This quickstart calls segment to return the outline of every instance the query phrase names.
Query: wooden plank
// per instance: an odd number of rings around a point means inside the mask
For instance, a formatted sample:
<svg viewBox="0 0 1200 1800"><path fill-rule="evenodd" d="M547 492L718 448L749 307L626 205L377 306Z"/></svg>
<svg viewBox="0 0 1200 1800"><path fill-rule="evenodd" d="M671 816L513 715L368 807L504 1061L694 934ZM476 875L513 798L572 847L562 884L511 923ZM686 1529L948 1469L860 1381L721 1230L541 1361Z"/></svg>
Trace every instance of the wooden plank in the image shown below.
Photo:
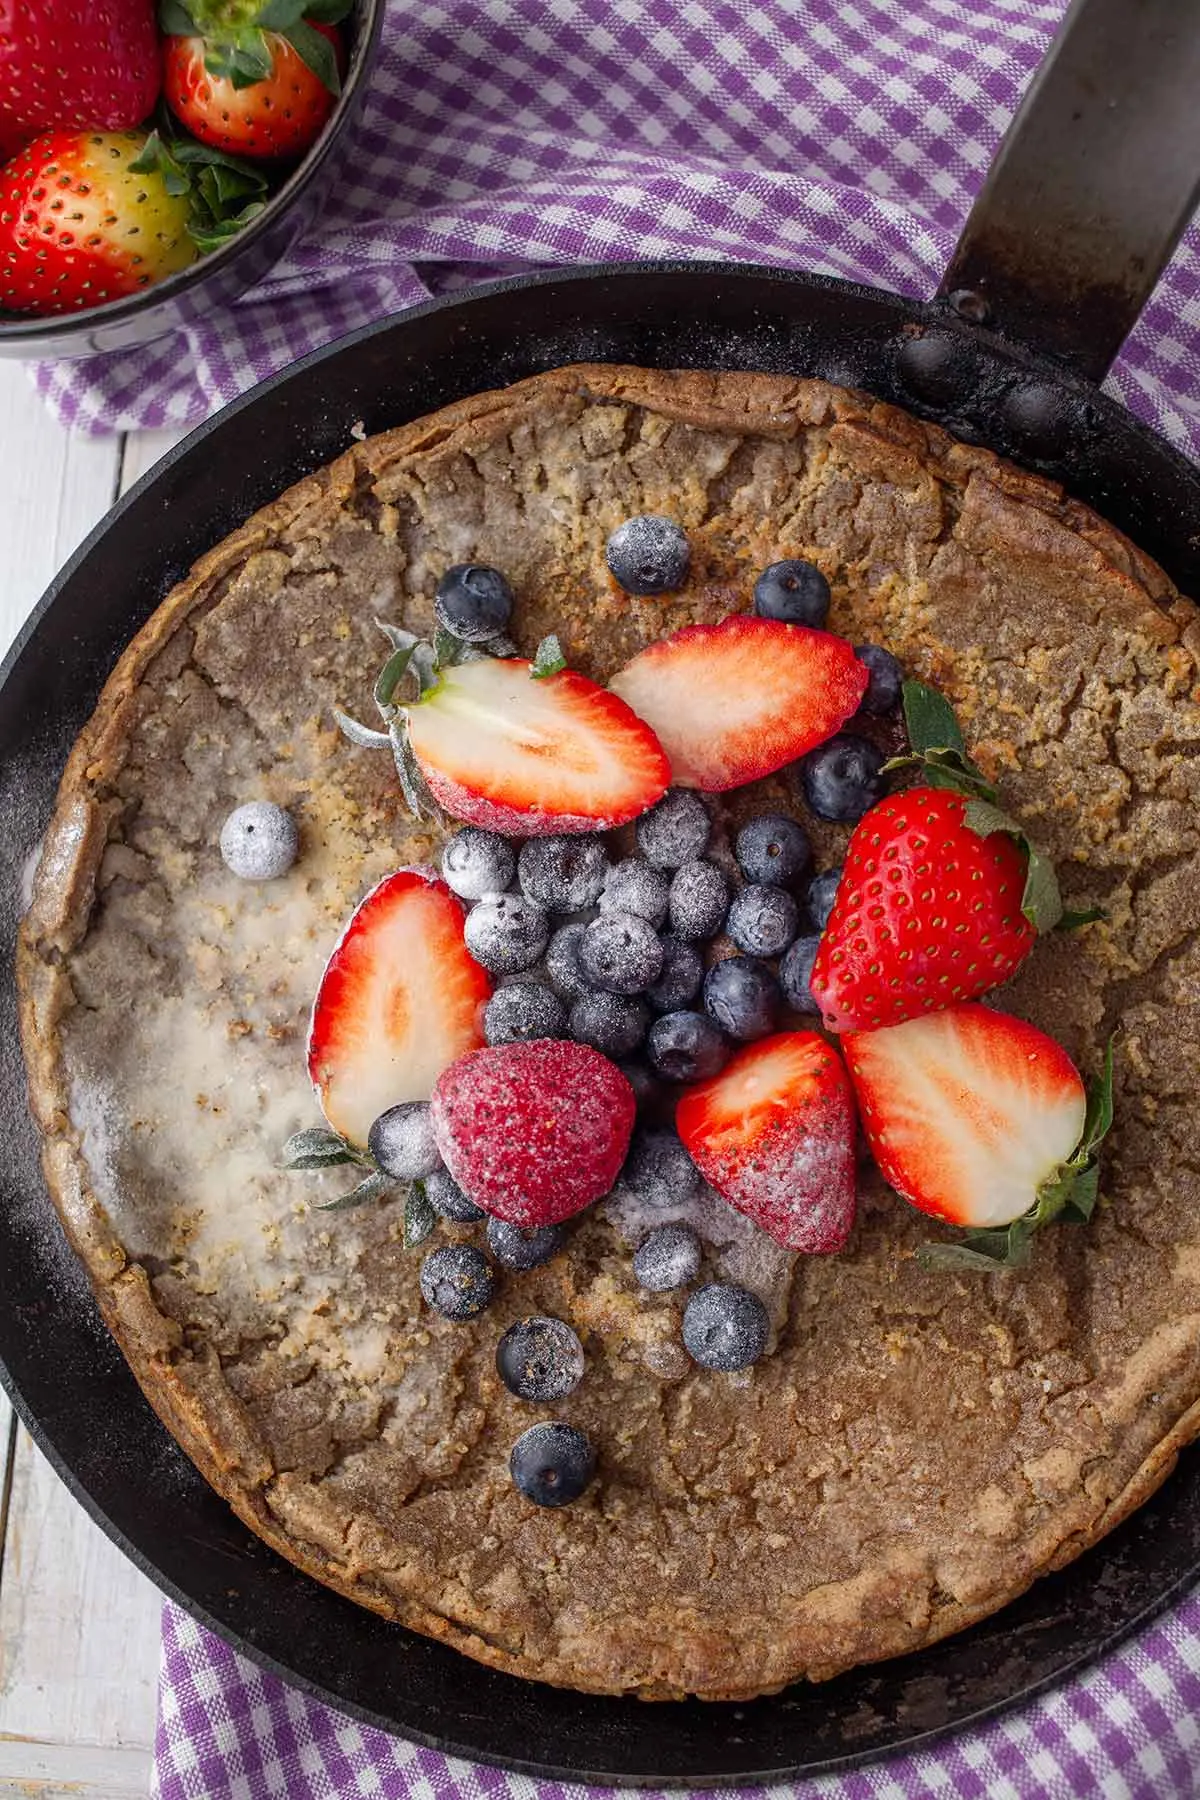
<svg viewBox="0 0 1200 1800"><path fill-rule="evenodd" d="M131 434L125 439L120 478L120 492L124 492L155 465L163 455L187 433L172 427L154 431L145 431Z"/></svg>
<svg viewBox="0 0 1200 1800"><path fill-rule="evenodd" d="M66 1490L22 1429L18 1434L0 1600L0 1735L52 1744L147 1749L153 1744L161 1604L158 1592L92 1522Z"/></svg>
<svg viewBox="0 0 1200 1800"><path fill-rule="evenodd" d="M5 447L0 515L3 531L5 578L0 587L0 651L6 648L53 575L110 505L116 492L120 461L120 442L117 438L91 439L68 435L51 417L20 364L3 361L0 365L0 416Z"/></svg>
<svg viewBox="0 0 1200 1800"><path fill-rule="evenodd" d="M71 1800L144 1800L148 1790L151 1756L145 1748L95 1749L0 1737L0 1795L36 1796L38 1800L58 1800L59 1796L71 1796Z"/></svg>

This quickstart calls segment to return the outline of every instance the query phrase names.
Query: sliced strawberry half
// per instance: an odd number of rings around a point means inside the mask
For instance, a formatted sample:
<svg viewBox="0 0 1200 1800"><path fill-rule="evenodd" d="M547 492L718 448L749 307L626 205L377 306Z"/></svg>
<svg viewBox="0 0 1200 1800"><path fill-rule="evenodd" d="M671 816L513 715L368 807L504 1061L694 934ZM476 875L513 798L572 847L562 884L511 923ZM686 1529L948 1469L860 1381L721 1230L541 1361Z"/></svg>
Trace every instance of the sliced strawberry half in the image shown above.
<svg viewBox="0 0 1200 1800"><path fill-rule="evenodd" d="M958 1226L1002 1228L1032 1210L1047 1187L1060 1181L1082 1141L1087 1105L1083 1080L1063 1048L1031 1024L979 1004L966 1004L873 1031L846 1034L841 1038L869 1145L884 1178L914 1207Z"/></svg>
<svg viewBox="0 0 1200 1800"><path fill-rule="evenodd" d="M677 1104L676 1123L681 1140L710 1185L781 1244L806 1253L838 1252L846 1243L855 1215L854 1105L847 1076L837 1052L814 1031L799 1031L767 1037L739 1051L716 1077L689 1090Z"/></svg>
<svg viewBox="0 0 1200 1800"><path fill-rule="evenodd" d="M530 835L610 829L640 816L660 798L670 782L670 764L653 731L621 699L580 674L566 670L534 680L530 662L517 658L474 661L443 668L435 687L407 710L408 742L433 797L455 818L487 829Z"/></svg>
<svg viewBox="0 0 1200 1800"><path fill-rule="evenodd" d="M613 677L609 687L652 727L670 759L672 783L712 792L725 791L765 777L830 738L858 708L870 677L847 641L827 632L739 613L717 624L688 626L644 650Z"/></svg>
<svg viewBox="0 0 1200 1800"><path fill-rule="evenodd" d="M482 1043L481 1011L491 992L490 978L467 952L463 938L464 910L459 900L430 871L404 868L385 878L367 895L351 917L327 965L314 1003L307 1048L309 1073L330 1126L355 1145L364 1146L372 1123L384 1110L405 1101L427 1100L444 1068Z"/></svg>

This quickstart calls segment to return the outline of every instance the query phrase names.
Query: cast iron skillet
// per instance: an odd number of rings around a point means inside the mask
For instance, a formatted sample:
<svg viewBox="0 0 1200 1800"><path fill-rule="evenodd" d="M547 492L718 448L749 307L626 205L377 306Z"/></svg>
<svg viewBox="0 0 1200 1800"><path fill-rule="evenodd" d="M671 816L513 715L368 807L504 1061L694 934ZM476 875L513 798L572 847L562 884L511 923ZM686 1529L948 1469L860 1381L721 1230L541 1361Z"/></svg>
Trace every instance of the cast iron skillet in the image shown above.
<svg viewBox="0 0 1200 1800"><path fill-rule="evenodd" d="M358 419L374 432L476 391L577 359L819 373L901 401L1061 479L1162 560L1184 590L1200 591L1200 474L1095 388L1190 211L1200 160L1200 28L1178 33L1176 0L1078 0L969 224L946 285L955 298L922 305L835 281L723 265L629 265L503 284L359 333L264 386L198 431L118 506L57 579L4 666L0 725L0 866L4 973L0 1004L0 1105L9 1149L0 1181L0 1352L15 1405L73 1492L125 1551L181 1604L252 1657L361 1718L447 1750L536 1772L623 1783L697 1783L794 1776L868 1757L989 1714L1063 1677L1162 1608L1200 1569L1200 1458L1190 1453L1156 1498L1098 1547L987 1622L929 1651L751 1704L647 1704L575 1695L493 1673L337 1598L266 1549L213 1494L151 1414L100 1321L43 1191L16 1042L10 954L22 869L44 826L64 758L119 650L197 555L293 479L338 454ZM1054 352L1053 360L1006 331L1010 323ZM1121 161L1113 161L1113 120L1120 115Z"/></svg>

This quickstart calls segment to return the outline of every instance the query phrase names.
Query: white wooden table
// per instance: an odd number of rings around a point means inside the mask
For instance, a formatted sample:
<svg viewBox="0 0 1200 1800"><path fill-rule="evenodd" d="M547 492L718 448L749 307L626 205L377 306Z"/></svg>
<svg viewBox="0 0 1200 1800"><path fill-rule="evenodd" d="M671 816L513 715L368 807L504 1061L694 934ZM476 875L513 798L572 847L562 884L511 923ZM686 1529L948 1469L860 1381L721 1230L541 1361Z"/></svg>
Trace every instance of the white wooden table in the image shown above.
<svg viewBox="0 0 1200 1800"><path fill-rule="evenodd" d="M0 1395L0 1800L138 1800L147 1794L155 1717L160 1601L157 1591L94 1526L40 1456ZM0 655L8 645L55 571L119 494L164 452L177 434L145 433L123 439L72 438L52 421L19 365L0 362Z"/></svg>

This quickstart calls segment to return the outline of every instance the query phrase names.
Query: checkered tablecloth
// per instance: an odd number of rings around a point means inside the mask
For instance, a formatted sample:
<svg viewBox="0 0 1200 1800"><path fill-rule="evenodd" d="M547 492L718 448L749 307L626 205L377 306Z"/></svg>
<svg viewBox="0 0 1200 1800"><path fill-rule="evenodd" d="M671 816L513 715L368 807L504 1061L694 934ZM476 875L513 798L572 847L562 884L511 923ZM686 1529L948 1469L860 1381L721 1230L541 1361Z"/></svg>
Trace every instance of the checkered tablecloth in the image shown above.
<svg viewBox="0 0 1200 1800"><path fill-rule="evenodd" d="M35 367L35 381L63 423L94 432L191 423L304 352L419 300L501 273L630 257L729 257L866 279L918 297L932 294L974 193L1030 74L1064 11L1065 0L391 0L360 159L320 225L257 292L200 328L133 353ZM1112 390L1191 453L1200 455L1200 363L1194 334L1200 306L1200 235L1191 231L1113 374Z"/></svg>
<svg viewBox="0 0 1200 1800"><path fill-rule="evenodd" d="M35 368L37 385L63 421L93 432L190 423L304 352L421 299L501 273L610 258L720 255L867 279L919 296L931 293L989 160L1066 0L487 0L391 0L361 161L320 226L258 292L188 336L126 355ZM779 1792L811 1800L972 1800L1181 1800L1200 1794L1200 1599L1191 1599L1089 1674L999 1722L921 1753ZM169 1605L165 1614L155 1792L163 1800L328 1800L368 1794L390 1800L575 1800L586 1791L470 1766L361 1727L262 1674ZM1200 288L1200 235L1191 230L1110 379L1113 391L1193 455L1200 454L1200 361L1195 336Z"/></svg>

